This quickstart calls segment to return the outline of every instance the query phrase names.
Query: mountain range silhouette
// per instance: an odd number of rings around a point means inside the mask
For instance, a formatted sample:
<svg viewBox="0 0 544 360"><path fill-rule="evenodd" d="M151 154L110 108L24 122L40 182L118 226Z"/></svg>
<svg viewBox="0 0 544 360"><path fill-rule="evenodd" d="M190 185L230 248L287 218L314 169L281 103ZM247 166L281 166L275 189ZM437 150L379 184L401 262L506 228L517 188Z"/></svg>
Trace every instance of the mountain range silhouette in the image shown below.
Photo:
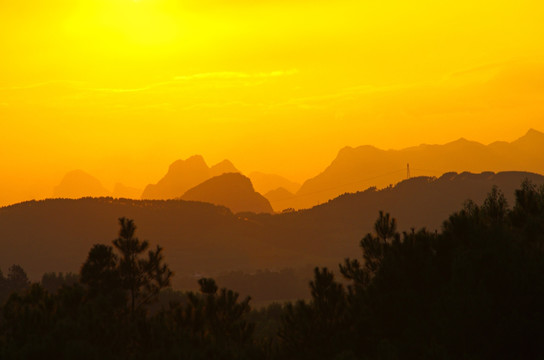
<svg viewBox="0 0 544 360"><path fill-rule="evenodd" d="M437 176L450 171L462 172L503 171L515 170L544 173L544 133L531 129L523 136L512 142L497 141L487 145L461 138L455 141L442 145L428 145L424 144L399 150L382 150L372 146L346 147L340 150L337 156L326 169L314 177L307 180L301 185L278 175L252 171L248 176L255 191L267 198L275 212L280 212L285 209L299 209L308 208L325 202L347 192L356 192L372 186L382 188L407 178L407 164L409 164L412 176ZM139 190L118 183L112 193L100 184L99 180L79 170L67 174L60 184L55 188L54 197L77 198L89 196L111 196L120 198L165 199L181 198L188 190L214 177L227 173L241 173L229 160L225 160L209 168L202 156L195 155L185 160L178 160L171 164L166 174L155 184L148 184L139 196ZM214 196L206 196L207 201L214 204L225 204L225 199L234 194L222 194L216 191ZM241 208L230 208L237 213ZM230 187L224 186L225 192Z"/></svg>
<svg viewBox="0 0 544 360"><path fill-rule="evenodd" d="M322 172L316 176L305 181L292 199L284 201L283 207L306 208L325 202L343 193L357 191L370 186L385 187L406 178L407 164L410 165L412 176L429 175L435 176L452 171L460 172L505 171L526 171L544 174L544 133L531 129L524 136L512 142L496 142L486 145L462 138L443 145L421 145L398 150L381 150L372 146L361 146L356 148L346 147L340 150L334 161Z"/></svg>
<svg viewBox="0 0 544 360"><path fill-rule="evenodd" d="M197 273L213 275L220 272L233 270L276 269L320 264L333 266L346 257L359 257L358 243L364 234L371 231L379 210L390 212L398 221L399 229L409 231L411 226L439 229L443 220L454 211L459 210L467 198L480 203L495 184L504 192L509 202L513 205L514 191L526 178L538 185L544 184L544 176L528 172L474 173L445 173L439 177L415 177L380 190L374 187L360 192L345 194L313 208L276 214L234 213L225 207L195 201L173 200L139 200L104 198L58 199L25 202L0 208L0 268L5 268L14 263L19 264L35 279L50 271L77 272L91 246L96 243L110 243L117 233L117 219L123 216L133 219L138 227L138 236L165 247L166 260L179 276Z"/></svg>
<svg viewBox="0 0 544 360"><path fill-rule="evenodd" d="M225 173L234 173L238 171L229 160L225 160L209 168L201 155L196 155L184 160L178 160L171 164L166 175L155 184L148 184L141 195L141 199L171 199L180 197L188 190L215 176Z"/></svg>

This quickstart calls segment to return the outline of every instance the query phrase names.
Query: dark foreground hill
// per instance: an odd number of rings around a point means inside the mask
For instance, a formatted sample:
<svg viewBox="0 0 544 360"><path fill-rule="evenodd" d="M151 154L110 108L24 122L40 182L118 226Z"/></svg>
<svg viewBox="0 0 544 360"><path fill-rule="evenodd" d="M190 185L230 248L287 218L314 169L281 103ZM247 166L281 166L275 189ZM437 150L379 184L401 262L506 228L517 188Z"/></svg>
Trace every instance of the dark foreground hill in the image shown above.
<svg viewBox="0 0 544 360"><path fill-rule="evenodd" d="M272 207L267 199L254 190L253 186L249 178L239 173L226 173L207 180L200 184L188 190L181 198L183 200L200 201L228 207L233 213L243 212L266 213L273 213Z"/></svg>
<svg viewBox="0 0 544 360"><path fill-rule="evenodd" d="M512 204L514 191L526 177L536 184L544 184L544 176L521 172L505 172L496 174L488 172L480 174L449 173L437 178L422 177L410 179L383 190L369 189L363 192L343 195L322 205L307 210L273 215L246 213L235 215L227 208L204 203L179 200L132 200L107 198L59 199L25 202L0 209L0 269L6 269L12 264L20 264L34 280L49 271L78 271L92 245L96 243L110 244L118 232L117 219L123 216L133 219L138 228L137 236L164 247L166 260L177 275L174 280L188 274L205 274L210 275L229 270L249 270L268 268L300 267L308 264L334 265L346 257L359 255L358 243L362 236L371 230L379 210L385 210L398 219L400 231L412 226L439 229L443 220L451 213L460 208L468 197L479 203L495 184L502 190Z"/></svg>

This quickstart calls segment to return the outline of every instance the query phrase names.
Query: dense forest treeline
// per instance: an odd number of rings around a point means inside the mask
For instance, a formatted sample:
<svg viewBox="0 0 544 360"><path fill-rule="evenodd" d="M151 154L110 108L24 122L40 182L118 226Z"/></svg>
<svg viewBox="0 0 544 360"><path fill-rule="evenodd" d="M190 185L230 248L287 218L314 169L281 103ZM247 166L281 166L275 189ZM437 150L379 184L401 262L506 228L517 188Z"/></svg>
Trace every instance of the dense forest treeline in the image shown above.
<svg viewBox="0 0 544 360"><path fill-rule="evenodd" d="M119 236L111 245L99 244L91 248L78 276L50 274L42 278L42 284L29 284L22 268L13 265L0 279L2 288L14 291L3 303L0 315L0 358L13 359L55 358L60 359L257 359L487 359L508 358L541 359L544 355L544 187L538 187L526 180L516 192L514 205L510 207L501 191L494 187L480 206L470 200L443 223L441 231L413 230L398 233L396 219L381 211L372 231L360 241L361 259L344 259L336 271L316 267L310 286L311 298L252 310L250 297L242 298L234 291L218 287L214 279L202 278L198 281L200 292L176 293L169 288L173 274L163 260L163 249L136 238L134 222L121 218Z"/></svg>

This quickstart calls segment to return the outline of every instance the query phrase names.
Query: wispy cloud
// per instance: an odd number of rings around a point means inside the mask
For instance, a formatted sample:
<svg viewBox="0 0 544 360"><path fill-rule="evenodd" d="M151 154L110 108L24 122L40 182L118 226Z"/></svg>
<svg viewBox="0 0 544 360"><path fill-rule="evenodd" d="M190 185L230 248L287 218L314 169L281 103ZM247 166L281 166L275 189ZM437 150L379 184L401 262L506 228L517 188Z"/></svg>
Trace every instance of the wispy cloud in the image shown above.
<svg viewBox="0 0 544 360"><path fill-rule="evenodd" d="M186 81L190 80L207 79L221 80L244 79L253 79L272 78L285 76L294 75L298 73L298 69L291 69L289 70L283 70L268 72L251 73L241 72L217 72L201 73L189 75L177 76L173 79Z"/></svg>
<svg viewBox="0 0 544 360"><path fill-rule="evenodd" d="M4 87L0 87L0 91L4 92L5 91L28 90L51 87L56 87L77 88L82 86L86 83L82 82L74 81L54 80L51 80L53 81L48 81L19 85Z"/></svg>
<svg viewBox="0 0 544 360"><path fill-rule="evenodd" d="M296 69L290 69L288 70L279 70L268 72L259 72L255 73L241 72L215 72L199 73L175 76L168 80L152 83L144 86L128 88L98 87L94 87L87 83L79 81L70 81L58 80L41 82L0 88L2 92L22 90L27 90L54 87L64 87L62 88L84 91L114 93L133 93L150 91L158 88L169 87L197 82L201 80L210 81L210 80L227 82L238 80L259 80L277 78L287 76L295 75L300 72Z"/></svg>
<svg viewBox="0 0 544 360"><path fill-rule="evenodd" d="M449 78L455 78L460 77L471 74L485 72L492 70L499 71L508 66L512 66L514 64L519 63L519 60L508 60L504 61L489 63L482 64L463 69L453 72L446 77Z"/></svg>

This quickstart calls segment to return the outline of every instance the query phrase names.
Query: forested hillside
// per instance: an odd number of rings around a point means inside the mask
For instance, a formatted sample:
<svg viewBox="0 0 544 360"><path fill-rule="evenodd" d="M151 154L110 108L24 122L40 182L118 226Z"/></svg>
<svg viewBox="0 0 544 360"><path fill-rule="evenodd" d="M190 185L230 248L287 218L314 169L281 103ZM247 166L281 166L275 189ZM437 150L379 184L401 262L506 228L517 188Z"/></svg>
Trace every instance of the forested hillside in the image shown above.
<svg viewBox="0 0 544 360"><path fill-rule="evenodd" d="M138 239L133 220L120 218L118 237L109 244L97 244L91 247L80 269L78 281L67 281L59 288L46 288L44 282L30 285L24 278L23 269L11 267L7 278L0 274L0 288L13 291L0 310L0 358L12 359L54 358L59 359L257 359L462 359L489 359L508 358L541 359L544 355L544 314L541 309L544 298L544 188L525 181L515 193L516 199L513 207L509 207L503 193L494 186L480 205L470 201L446 219L440 232L421 229L399 232L395 218L381 210L372 231L360 240L360 254L347 258L335 270L317 266L310 284L311 300L272 305L260 310L251 310L251 297L242 298L234 291L219 287L212 278L199 278L200 293L178 293L168 289L174 275L166 262L163 247Z"/></svg>

